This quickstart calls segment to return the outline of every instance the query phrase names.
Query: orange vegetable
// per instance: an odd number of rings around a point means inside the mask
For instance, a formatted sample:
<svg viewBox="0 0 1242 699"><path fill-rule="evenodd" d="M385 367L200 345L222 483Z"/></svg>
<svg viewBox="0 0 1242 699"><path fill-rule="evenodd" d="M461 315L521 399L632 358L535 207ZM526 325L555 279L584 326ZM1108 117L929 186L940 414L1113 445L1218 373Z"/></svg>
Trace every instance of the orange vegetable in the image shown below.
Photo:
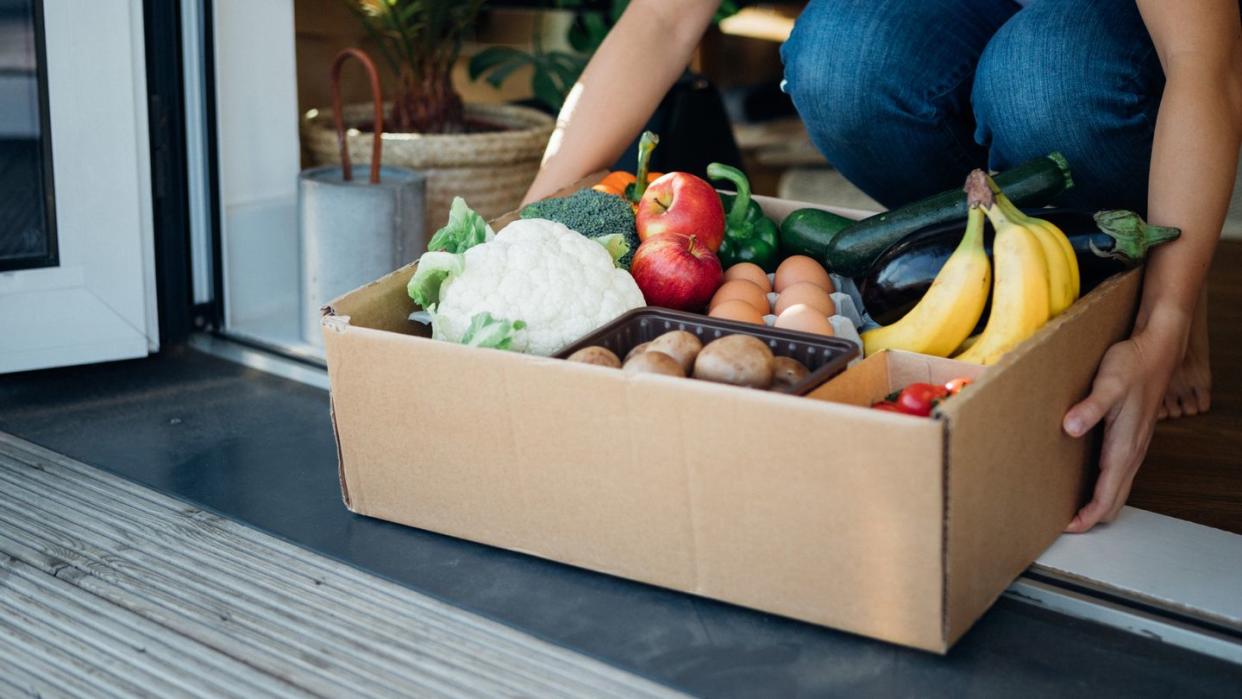
<svg viewBox="0 0 1242 699"><path fill-rule="evenodd" d="M636 178L634 174L623 171L611 171L591 189L619 196L625 196L625 191L628 186L636 182ZM648 174L647 180L648 184L659 178L664 173L652 172Z"/></svg>
<svg viewBox="0 0 1242 699"><path fill-rule="evenodd" d="M647 167L651 153L658 141L658 136L649 131L643 133L639 143L638 164L637 175L622 171L614 171L610 172L591 188L594 190L626 198L636 210L640 198L649 183L660 177L664 173L648 172ZM637 179L645 174L645 182L639 187Z"/></svg>

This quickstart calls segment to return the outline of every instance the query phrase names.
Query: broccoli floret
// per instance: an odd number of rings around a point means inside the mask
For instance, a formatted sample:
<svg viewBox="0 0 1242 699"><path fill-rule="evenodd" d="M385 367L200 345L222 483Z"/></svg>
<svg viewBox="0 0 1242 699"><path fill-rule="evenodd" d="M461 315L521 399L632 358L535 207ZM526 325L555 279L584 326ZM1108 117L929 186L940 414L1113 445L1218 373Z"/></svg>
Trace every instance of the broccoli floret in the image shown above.
<svg viewBox="0 0 1242 699"><path fill-rule="evenodd" d="M634 253L639 244L635 226L635 217L630 203L621 197L587 188L579 190L566 197L546 199L529 204L521 210L520 215L523 219L540 218L558 222L587 237L594 238L618 233L624 236L630 250L617 262L621 267L628 270Z"/></svg>

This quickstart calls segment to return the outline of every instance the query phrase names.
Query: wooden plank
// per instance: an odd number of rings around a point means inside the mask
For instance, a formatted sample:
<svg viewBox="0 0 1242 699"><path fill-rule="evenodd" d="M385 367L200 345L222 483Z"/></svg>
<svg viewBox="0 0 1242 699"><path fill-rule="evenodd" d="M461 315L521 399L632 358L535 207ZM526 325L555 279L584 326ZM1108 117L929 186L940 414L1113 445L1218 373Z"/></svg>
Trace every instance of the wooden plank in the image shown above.
<svg viewBox="0 0 1242 699"><path fill-rule="evenodd" d="M0 613L11 639L20 641L37 653L57 663L67 662L92 668L93 679L112 685L125 695L140 695L178 697L191 696L186 690L169 681L165 674L150 671L149 663L143 663L142 654L131 648L110 648L96 636L84 630L68 630L45 615L39 605L31 604L31 600L10 590L0 598Z"/></svg>
<svg viewBox="0 0 1242 699"><path fill-rule="evenodd" d="M307 617L332 619L335 623L365 622L376 638L381 638L387 643L419 653L409 638L410 624L425 624L420 618L400 614L400 609L373 604L368 596L356 597L349 595L347 590L334 590L324 586L324 579L288 569L280 570L281 557L271 555L271 551L255 551L236 538L222 544L234 553L233 557L255 565L251 569L227 559L213 563L209 558L210 551L202 553L203 544L196 541L186 542L183 535L202 536L211 529L206 523L219 518L197 512L192 517L197 526L187 528L149 514L144 514L142 525L126 526L116 524L121 518L108 523L109 531L116 531L116 538L133 546L142 546L145 552L168 559L188 558L200 575L212 565L217 565L238 576L240 581L230 580L233 595L244 590L253 599L270 593L287 595L290 600L290 613ZM58 497L62 493L53 477L35 474L39 487L39 496L49 498L65 507L53 507L53 514L68 516L84 502L68 502ZM97 506L105 511L133 509L128 498L124 502L100 498ZM21 484L10 481L16 494L22 491ZM332 597L330 604L321 604L324 594ZM512 659L501 657L499 667ZM306 595L310 592L323 593L318 595Z"/></svg>
<svg viewBox="0 0 1242 699"><path fill-rule="evenodd" d="M335 606L345 607L349 613L368 623L369 628L395 623L396 633L407 635L410 624L426 623L443 615L424 612L414 618L402 610L409 605L382 603L387 599L395 599L390 592L394 587L346 567L345 574L357 583L367 585L368 594L358 595L347 589L334 589L331 576L325 577L323 565L307 566L301 549L268 537L266 547L256 547L247 528L203 512L183 507L179 521L158 516L162 509L153 507L145 498L151 492L124 481L123 486L131 491L123 499L89 484L82 486L92 489L88 497L104 510L140 510L141 515L131 513L128 517L142 520L138 536L158 537L160 532L177 531L177 552L193 557L197 538L202 538L205 546L229 551L233 557L246 558L256 564L247 573L257 579L264 578L263 567L273 567L282 580L301 583L301 592L325 593ZM30 477L38 480L41 494L55 496L57 467L46 466L31 472ZM278 569L290 561L303 564L306 571L300 574L295 568ZM576 677L563 677L562 681L569 690L577 685ZM221 530L230 527L238 531L220 538ZM113 478L92 469L87 470L93 476ZM501 661L511 657L514 649L510 648ZM443 604L428 610L447 609ZM280 555L296 551L298 556Z"/></svg>
<svg viewBox="0 0 1242 699"><path fill-rule="evenodd" d="M141 577L144 582L188 603L192 594L213 601L212 610L216 613L231 601L233 608L229 621L244 627L248 633L262 633L270 628L310 638L333 638L338 626L318 622L319 610L306 608L300 598L284 598L278 607L266 603L261 592L253 594L254 587L242 574L222 579L211 566L201 567L176 562L185 551L174 549L161 560L159 546L152 541L144 541L141 534L133 536L112 532L111 523L76 522L74 503L65 501L53 483L42 483L36 491L0 471L0 481L10 488L9 494L38 520L56 522L74 541L73 547L92 553L99 564L106 560L106 551L124 549L131 559L130 573ZM335 673L355 673L353 681L365 681L366 672L378 671L377 658L397 661L387 646L364 646L347 635L334 637L333 653L348 660L335 668ZM398 666L398 673L414 687L429 684L438 670L420 667L408 657ZM8 522L0 523L0 531L8 524L15 524L16 512L9 512ZM297 643L297 652L313 652L316 648ZM443 691L459 691L463 688L448 685L437 688ZM0 521L5 520L5 506L0 503ZM143 532L159 531L155 526L143 526ZM413 658L418 659L422 651L412 647ZM80 500L76 505L85 506L90 502ZM310 626L309 634L298 625ZM167 567L171 574L159 573Z"/></svg>
<svg viewBox="0 0 1242 699"><path fill-rule="evenodd" d="M238 696L312 694L330 696L671 696L670 690L470 614L233 522L201 511L127 481L0 433L0 554L8 559L0 568L0 616L21 619L28 631L0 619L0 668L11 660L38 669L6 676L0 692L68 694L101 694L111 677L101 665L119 668L131 686L112 687L122 694Z"/></svg>
<svg viewBox="0 0 1242 699"><path fill-rule="evenodd" d="M242 588L242 580L220 581L211 570L195 570L188 566L163 566L137 547L142 544L103 536L65 516L71 514L48 498L5 483L7 495L21 503L20 511L0 501L0 536L27 537L28 542L90 573L74 584L87 585L90 577L98 577L118 587L141 589L178 611L225 632L226 636L247 641L255 652L265 648L279 649L279 655L266 659L269 671L280 672L279 664L292 662L315 677L315 691L347 692L353 686L364 685L381 673L389 677L384 687L376 687L376 696L398 696L411 693L456 694L467 688L437 679L439 667L421 676L411 668L428 669L417 655L410 654L400 663L383 644L365 644L348 632L340 635L309 617L300 620L294 617L296 600L285 599L257 600L241 591L230 590L229 581ZM56 537L27 524L29 520L57 527Z"/></svg>
<svg viewBox="0 0 1242 699"><path fill-rule="evenodd" d="M0 658L4 658L5 674L20 678L35 691L72 696L124 697L133 693L133 687L122 684L110 673L97 663L83 659L45 639L22 631L7 613L0 617L5 622L0 625Z"/></svg>
<svg viewBox="0 0 1242 699"><path fill-rule="evenodd" d="M51 663L33 652L33 646L21 640L14 641L10 629L0 625L0 670L0 680L16 687L15 694L36 697L95 697L99 699L121 698L115 689L97 681L87 668L81 668L73 661Z"/></svg>
<svg viewBox="0 0 1242 699"><path fill-rule="evenodd" d="M117 655L115 648L131 649L117 657L123 662L133 657L156 673L171 672L171 681L189 691L207 692L214 696L237 697L259 696L294 697L307 695L227 656L175 634L168 634L164 628L110 604L101 604L99 599L52 575L47 575L16 559L0 560L0 571L9 572L0 585L30 609L38 610L37 618L51 621L67 631L95 639L104 654Z"/></svg>

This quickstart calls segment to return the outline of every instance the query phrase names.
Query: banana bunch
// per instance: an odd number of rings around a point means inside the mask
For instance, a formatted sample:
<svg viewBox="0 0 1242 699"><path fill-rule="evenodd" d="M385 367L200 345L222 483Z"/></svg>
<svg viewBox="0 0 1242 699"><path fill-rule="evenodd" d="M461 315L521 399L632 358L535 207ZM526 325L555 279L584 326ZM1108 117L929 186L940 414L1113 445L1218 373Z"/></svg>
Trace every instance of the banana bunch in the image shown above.
<svg viewBox="0 0 1242 699"><path fill-rule="evenodd" d="M984 209L996 232L993 250L995 273L991 312L983 332L972 345L954 359L979 364L993 364L1006 352L1033 334L1049 319L1061 313L1077 300L1080 292L1080 278L1077 259L1068 239L1062 231L1050 222L1025 215L1004 195L991 177L980 173L988 185L992 200Z"/></svg>
<svg viewBox="0 0 1242 699"><path fill-rule="evenodd" d="M1047 320L1068 308L1081 293L1077 259L1066 235L1052 223L1025 215L1004 195L994 181L980 170L972 172L966 183L969 210L965 235L918 304L898 322L862 334L866 356L884 349L898 349L945 357L960 349L957 360L988 365L1038 330ZM983 248L983 220L985 216L996 230L991 265ZM989 294L991 285L992 308L984 331L975 338L968 337L980 319Z"/></svg>

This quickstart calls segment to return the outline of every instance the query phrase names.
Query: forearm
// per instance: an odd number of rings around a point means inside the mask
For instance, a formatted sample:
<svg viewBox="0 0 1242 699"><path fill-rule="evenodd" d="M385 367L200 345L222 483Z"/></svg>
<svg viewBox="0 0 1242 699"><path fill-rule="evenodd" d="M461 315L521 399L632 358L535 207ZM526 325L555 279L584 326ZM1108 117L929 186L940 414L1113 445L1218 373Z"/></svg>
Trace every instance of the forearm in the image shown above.
<svg viewBox="0 0 1242 699"><path fill-rule="evenodd" d="M571 91L557 120L557 126L546 149L541 169L523 201L530 201L544 197L592 172L609 166L640 131L661 100L686 67L718 4L718 0L688 0L671 3L666 0L634 0L604 41Z"/></svg>
<svg viewBox="0 0 1242 699"><path fill-rule="evenodd" d="M1178 44L1168 39L1158 43L1166 75L1166 84L1157 120L1149 176L1148 217L1152 223L1179 227L1182 231L1181 239L1153 250L1145 273L1144 291L1136 326L1141 331L1153 322L1166 329L1189 326L1227 213L1237 172L1238 152L1242 139L1242 43L1234 30L1230 39L1207 49L1208 40L1194 35ZM1236 4L1221 20L1237 24Z"/></svg>
<svg viewBox="0 0 1242 699"><path fill-rule="evenodd" d="M1143 330L1153 319L1165 327L1189 326L1228 209L1237 170L1237 158L1242 132L1239 123L1237 100L1218 84L1193 76L1170 76L1158 117L1150 173L1149 196L1149 219L1155 224L1177 226L1183 231L1180 240L1153 250L1146 271L1143 297L1137 327Z"/></svg>

